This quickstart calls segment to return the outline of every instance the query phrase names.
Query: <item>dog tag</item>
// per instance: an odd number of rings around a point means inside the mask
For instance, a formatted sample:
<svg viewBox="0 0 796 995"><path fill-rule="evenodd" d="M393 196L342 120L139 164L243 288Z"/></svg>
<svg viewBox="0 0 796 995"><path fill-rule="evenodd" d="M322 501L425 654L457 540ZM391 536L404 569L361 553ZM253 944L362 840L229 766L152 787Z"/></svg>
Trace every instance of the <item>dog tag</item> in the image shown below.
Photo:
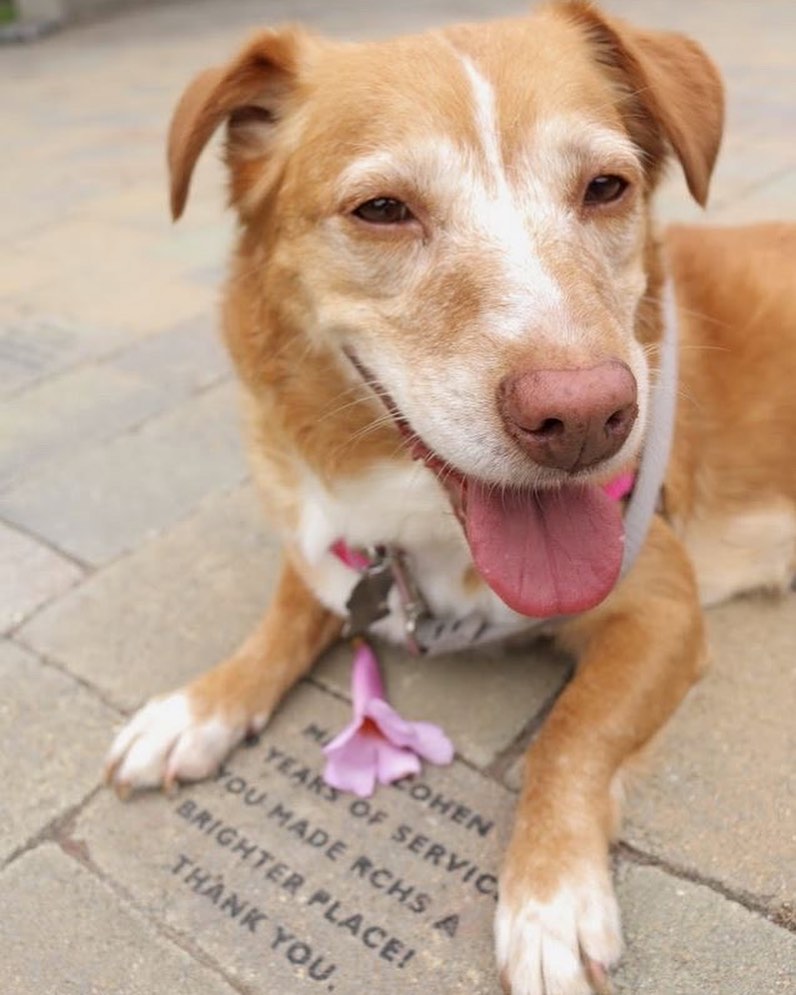
<svg viewBox="0 0 796 995"><path fill-rule="evenodd" d="M461 619L447 619L429 616L419 621L415 629L415 635L418 642L423 648L423 652L431 656L464 650L477 643L488 641L484 638L487 634L487 623L479 613L474 612Z"/></svg>
<svg viewBox="0 0 796 995"><path fill-rule="evenodd" d="M364 634L371 625L388 615L390 610L388 606L387 599L394 583L392 565L388 558L375 563L364 572L353 589L346 605L348 612L347 635L353 636Z"/></svg>

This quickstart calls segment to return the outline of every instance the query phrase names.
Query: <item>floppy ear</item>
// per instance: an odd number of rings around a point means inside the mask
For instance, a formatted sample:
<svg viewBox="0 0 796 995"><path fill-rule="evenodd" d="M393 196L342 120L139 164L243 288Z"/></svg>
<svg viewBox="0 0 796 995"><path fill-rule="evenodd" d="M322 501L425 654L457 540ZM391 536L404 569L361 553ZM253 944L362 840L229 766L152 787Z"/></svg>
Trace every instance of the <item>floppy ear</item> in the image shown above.
<svg viewBox="0 0 796 995"><path fill-rule="evenodd" d="M245 146L250 156L267 152L268 137L279 120L290 93L296 84L303 37L299 29L291 28L280 31L268 31L258 34L228 66L208 69L198 75L185 90L173 114L168 137L171 212L175 221L182 214L187 198L193 171L200 154L217 128L226 120L229 124L228 158L236 145Z"/></svg>
<svg viewBox="0 0 796 995"><path fill-rule="evenodd" d="M678 33L638 30L620 20L608 17L587 2L576 1L562 4L564 11L585 29L599 62L609 70L623 91L623 109L631 135L654 161L663 159L662 136L669 143L681 163L691 194L702 206L706 204L711 177L720 146L724 119L724 96L721 78L714 64L697 43Z"/></svg>

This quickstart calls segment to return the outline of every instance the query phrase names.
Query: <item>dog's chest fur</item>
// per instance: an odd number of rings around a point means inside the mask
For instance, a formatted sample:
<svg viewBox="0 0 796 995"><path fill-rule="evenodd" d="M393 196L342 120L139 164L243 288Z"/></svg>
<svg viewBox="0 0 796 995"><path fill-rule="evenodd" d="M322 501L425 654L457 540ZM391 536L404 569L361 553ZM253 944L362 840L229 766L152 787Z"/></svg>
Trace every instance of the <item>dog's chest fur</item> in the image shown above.
<svg viewBox="0 0 796 995"><path fill-rule="evenodd" d="M328 488L308 467L304 474L299 498L300 512L294 541L309 569L309 581L317 598L337 614L346 615L346 602L358 578L356 572L342 563L329 549L340 538L355 548L391 543L405 552L411 572L435 616L461 618L477 610L489 624L504 627L507 635L528 627L528 620L512 611L480 580L474 570L466 541L445 494L431 472L419 464L384 460L354 478L341 478ZM390 594L391 615L373 627L376 633L392 641L404 642L404 630L396 590Z"/></svg>

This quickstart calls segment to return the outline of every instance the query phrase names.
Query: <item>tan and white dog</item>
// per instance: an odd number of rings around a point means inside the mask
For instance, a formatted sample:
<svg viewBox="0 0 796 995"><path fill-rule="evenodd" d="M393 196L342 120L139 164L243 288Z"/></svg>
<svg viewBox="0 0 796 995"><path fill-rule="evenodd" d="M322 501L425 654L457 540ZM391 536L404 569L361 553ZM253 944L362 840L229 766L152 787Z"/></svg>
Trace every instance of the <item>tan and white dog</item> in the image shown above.
<svg viewBox="0 0 796 995"><path fill-rule="evenodd" d="M216 128L226 123L231 200L241 222L225 298L223 329L243 387L254 475L270 517L284 540L284 565L274 598L260 624L235 654L189 686L148 703L119 735L109 756L108 778L120 792L208 776L249 730L261 730L285 693L339 634L356 575L329 551L341 537L353 548L388 543L402 549L432 611L447 618L477 611L493 626L521 632L530 616L563 616L555 635L580 663L530 750L514 833L503 867L496 927L498 967L506 991L518 995L574 995L602 985L621 951L620 924L608 866L624 766L662 726L699 675L706 658L700 605L753 587L782 588L790 581L796 555L796 293L796 229L778 225L725 231L676 229L659 242L650 223L650 201L669 152L679 159L693 197L704 204L721 136L724 98L716 69L698 46L680 35L636 30L581 2L561 2L530 16L363 45L328 42L295 29L261 32L228 65L207 70L191 83L176 110L169 139L172 211L182 214L195 162ZM668 276L676 293L681 353L675 439L660 506L638 560L617 585L616 563L622 543L621 505L610 506L599 485L638 464L658 379L662 284ZM374 627L387 639L405 638L398 610Z"/></svg>

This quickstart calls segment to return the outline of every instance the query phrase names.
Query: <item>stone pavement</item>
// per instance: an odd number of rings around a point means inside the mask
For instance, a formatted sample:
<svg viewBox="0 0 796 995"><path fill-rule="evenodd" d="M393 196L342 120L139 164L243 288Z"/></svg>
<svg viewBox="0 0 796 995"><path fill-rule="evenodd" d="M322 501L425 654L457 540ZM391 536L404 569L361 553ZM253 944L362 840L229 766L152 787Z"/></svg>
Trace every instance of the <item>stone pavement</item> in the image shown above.
<svg viewBox="0 0 796 995"><path fill-rule="evenodd" d="M508 831L520 756L537 719L567 678L568 664L543 650L418 664L389 653L388 678L394 698L410 715L442 722L460 751L454 767L381 792L369 803L335 798L316 783L319 740L344 722L348 653L335 651L291 697L259 744L237 751L215 782L183 789L174 800L151 794L124 805L98 786L99 765L114 728L146 697L182 682L233 649L268 597L276 552L261 523L239 447L233 383L215 332L217 288L231 231L215 157L203 159L185 221L173 228L167 219L162 143L169 112L183 84L199 68L223 58L255 23L301 20L336 34L376 34L525 7L525 0L421 0L387 5L340 0L244 1L149 7L47 39L36 47L0 50L5 99L0 198L0 744L4 764L0 812L0 993L299 995L304 992L497 994L489 944L498 854ZM796 596L779 601L745 599L710 613L716 666L673 720L630 803L615 866L629 947L616 984L624 995L763 995L796 991L796 723ZM640 21L690 31L711 49L729 81L729 128L709 216L721 221L796 217L796 10L791 2L615 0L609 6ZM675 174L659 199L666 218L697 218Z"/></svg>

